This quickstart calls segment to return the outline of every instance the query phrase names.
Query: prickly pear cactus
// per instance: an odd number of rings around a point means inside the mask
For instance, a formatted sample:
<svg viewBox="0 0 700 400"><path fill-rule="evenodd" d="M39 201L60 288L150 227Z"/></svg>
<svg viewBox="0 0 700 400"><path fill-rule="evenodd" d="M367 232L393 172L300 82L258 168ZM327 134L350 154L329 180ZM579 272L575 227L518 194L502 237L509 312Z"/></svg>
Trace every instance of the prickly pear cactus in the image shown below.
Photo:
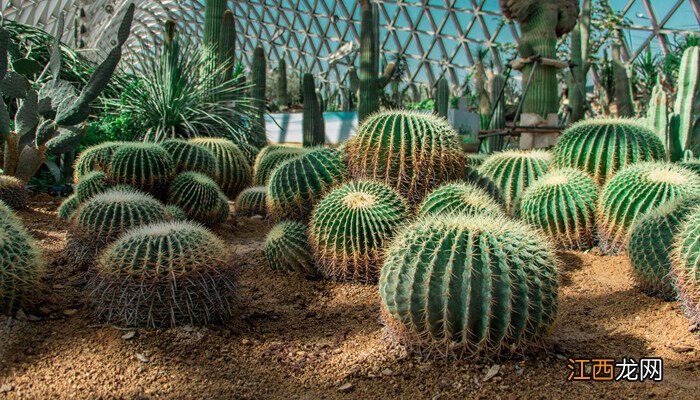
<svg viewBox="0 0 700 400"><path fill-rule="evenodd" d="M82 176L75 187L76 200L81 203L86 201L95 195L106 191L113 186L112 185L104 172L100 171L94 171Z"/></svg>
<svg viewBox="0 0 700 400"><path fill-rule="evenodd" d="M57 211L58 218L64 221L70 221L75 215L76 211L80 204L81 203L77 200L77 196L74 194L69 197L63 200Z"/></svg>
<svg viewBox="0 0 700 400"><path fill-rule="evenodd" d="M15 210L23 209L26 205L29 197L29 194L25 184L22 180L8 175L0 175L0 201L4 202L6 205Z"/></svg>
<svg viewBox="0 0 700 400"><path fill-rule="evenodd" d="M482 215L475 217L461 215L423 217L400 231L387 250L379 281L379 288L383 318L391 336L416 350L456 357L466 357L496 353L500 350L517 350L524 345L535 343L547 334L556 316L558 295L558 262L550 243L526 224L501 217Z"/></svg>
<svg viewBox="0 0 700 400"><path fill-rule="evenodd" d="M83 151L77 158L74 167L74 181L78 182L83 175L95 171L106 171L113 155L116 151L126 144L126 142L108 142L90 147Z"/></svg>
<svg viewBox="0 0 700 400"><path fill-rule="evenodd" d="M683 302L685 315L695 324L700 324L700 208L696 207L681 226L675 240L672 256L673 263L672 272L678 298Z"/></svg>
<svg viewBox="0 0 700 400"><path fill-rule="evenodd" d="M419 213L421 216L434 215L445 215L456 214L477 215L483 213L499 216L504 214L504 210L500 204L484 189L472 183L460 182L452 182L447 184L442 185L426 196L419 208Z"/></svg>
<svg viewBox="0 0 700 400"><path fill-rule="evenodd" d="M174 178L170 185L168 196L169 202L179 207L184 211L190 219L209 225L216 225L225 222L228 218L229 214L228 199L216 183L209 177L203 174L195 172L182 172Z"/></svg>
<svg viewBox="0 0 700 400"><path fill-rule="evenodd" d="M246 160L245 156L237 146L230 140L218 138L195 138L190 140L191 142L202 146L210 150L214 155L217 160L217 176L215 181L229 198L234 198L243 190L250 185L252 178L252 174L250 166Z"/></svg>
<svg viewBox="0 0 700 400"><path fill-rule="evenodd" d="M217 160L209 149L200 145L181 139L172 139L161 142L161 145L173 159L175 170L175 174L186 171L198 172L216 179L218 170L217 167Z"/></svg>
<svg viewBox="0 0 700 400"><path fill-rule="evenodd" d="M267 214L266 200L267 196L267 187L263 186L255 186L245 190L235 199L235 215L241 217L261 216L266 218Z"/></svg>
<svg viewBox="0 0 700 400"><path fill-rule="evenodd" d="M285 161L307 153L309 149L281 146L267 146L259 153L254 164L253 183L256 185L266 185L271 173L278 165Z"/></svg>
<svg viewBox="0 0 700 400"><path fill-rule="evenodd" d="M274 226L267 235L265 242L263 251L268 263L273 270L299 273L309 277L314 277L318 275L318 271L315 266L312 253L307 234L307 229L306 225L295 221L283 221Z"/></svg>
<svg viewBox="0 0 700 400"><path fill-rule="evenodd" d="M165 149L158 145L150 143L129 143L122 146L113 154L107 170L107 177L116 184L128 185L157 196L161 196L174 174L174 164L172 158Z"/></svg>
<svg viewBox="0 0 700 400"><path fill-rule="evenodd" d="M376 281L381 266L383 249L386 243L392 238L395 231L409 216L408 204L396 191L382 183L373 181L360 181L348 183L333 190L320 201L314 210L310 224L309 237L319 269L326 279L367 283Z"/></svg>
<svg viewBox="0 0 700 400"><path fill-rule="evenodd" d="M591 248L594 242L595 210L599 193L599 188L595 181L584 172L571 168L567 168L549 172L538 180L525 191L520 202L520 216L527 222L540 229L558 246L565 249L579 250Z"/></svg>

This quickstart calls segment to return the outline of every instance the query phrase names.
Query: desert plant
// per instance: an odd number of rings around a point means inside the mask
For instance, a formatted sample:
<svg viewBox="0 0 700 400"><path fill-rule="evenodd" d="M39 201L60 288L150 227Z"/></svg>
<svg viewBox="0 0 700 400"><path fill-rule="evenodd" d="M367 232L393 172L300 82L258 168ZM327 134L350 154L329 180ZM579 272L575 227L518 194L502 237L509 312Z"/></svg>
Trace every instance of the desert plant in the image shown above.
<svg viewBox="0 0 700 400"><path fill-rule="evenodd" d="M449 84L445 78L446 77L441 77L436 84L436 90L435 103L434 110L435 114L443 118L447 119L448 115L449 101L450 93Z"/></svg>
<svg viewBox="0 0 700 400"><path fill-rule="evenodd" d="M253 53L253 59L251 67L252 97L252 103L255 109L254 117L256 122L253 127L251 134L251 143L260 148L266 145L267 141L266 137L265 128L266 98L265 99L266 87L267 64L264 49L258 46Z"/></svg>
<svg viewBox="0 0 700 400"><path fill-rule="evenodd" d="M309 277L314 277L319 275L314 263L312 251L308 239L306 225L295 221L283 221L274 226L269 232L266 237L263 251L267 261L271 268L275 270L282 271L299 273Z"/></svg>
<svg viewBox="0 0 700 400"><path fill-rule="evenodd" d="M221 23L221 27L218 46L218 62L222 64L226 63L228 66L228 70L224 71L222 79L230 82L233 77L234 62L236 43L236 32L235 15L231 10L227 9L223 14Z"/></svg>
<svg viewBox="0 0 700 400"><path fill-rule="evenodd" d="M188 220L188 215L183 209L176 205L170 204L165 206L167 219L169 221L184 221Z"/></svg>
<svg viewBox="0 0 700 400"><path fill-rule="evenodd" d="M256 158L254 165L253 182L256 185L266 185L273 170L283 162L301 155L307 153L308 149L299 148L297 147L275 146L267 146L261 150L261 151Z"/></svg>
<svg viewBox="0 0 700 400"><path fill-rule="evenodd" d="M325 144L325 123L323 117L323 113L319 104L316 92L314 79L312 74L306 73L303 78L304 107L303 110L303 147L313 147Z"/></svg>
<svg viewBox="0 0 700 400"><path fill-rule="evenodd" d="M396 230L407 218L409 214L408 204L398 192L383 183L372 181L349 182L329 192L316 206L312 215L309 230L309 238L319 270L326 279L367 283L376 281L383 258L383 248L391 239Z"/></svg>
<svg viewBox="0 0 700 400"><path fill-rule="evenodd" d="M29 197L28 191L24 182L17 178L10 176L0 174L0 200L6 205L15 210L23 209L26 205Z"/></svg>
<svg viewBox="0 0 700 400"><path fill-rule="evenodd" d="M222 25L222 18L227 6L227 0L206 0L205 4L204 29L203 41L208 44L214 49L218 48L221 35Z"/></svg>
<svg viewBox="0 0 700 400"><path fill-rule="evenodd" d="M217 160L211 151L205 147L182 139L172 139L161 142L161 145L174 161L175 174L187 171L198 172L211 177L217 177Z"/></svg>
<svg viewBox="0 0 700 400"><path fill-rule="evenodd" d="M236 144L245 157L246 160L251 168L254 166L257 155L262 150L248 143L238 142Z"/></svg>
<svg viewBox="0 0 700 400"><path fill-rule="evenodd" d="M515 350L537 341L547 334L556 316L558 300L558 263L552 246L528 225L502 217L482 215L474 217L463 215L454 216L424 217L401 230L389 246L379 281L382 314L390 336L417 350L438 353L453 357L469 357L506 350Z"/></svg>
<svg viewBox="0 0 700 400"><path fill-rule="evenodd" d="M465 167L465 173L462 179L465 182L469 184L474 185L484 190L500 205L504 205L505 203L498 185L490 178L482 173L475 167L468 164Z"/></svg>
<svg viewBox="0 0 700 400"><path fill-rule="evenodd" d="M228 199L214 180L203 174L189 171L191 172L182 172L173 179L168 190L168 196L169 202L181 208L187 215L191 219L209 225L217 225L226 221L229 215Z"/></svg>
<svg viewBox="0 0 700 400"><path fill-rule="evenodd" d="M100 171L94 171L82 176L75 187L75 191L76 200L81 204L96 195L106 191L113 186L112 185L104 172Z"/></svg>
<svg viewBox="0 0 700 400"><path fill-rule="evenodd" d="M675 236L672 254L672 273L678 298L683 302L685 315L696 325L700 324L700 211L700 207L695 207L679 228L678 234Z"/></svg>
<svg viewBox="0 0 700 400"><path fill-rule="evenodd" d="M241 192L235 201L235 216L244 216L248 217L257 215L263 217L267 216L266 200L267 194L267 188L264 186L256 186L247 189Z"/></svg>
<svg viewBox="0 0 700 400"><path fill-rule="evenodd" d="M217 161L217 172L215 181L229 198L234 198L244 189L250 185L252 178L251 168L246 159L245 155L232 141L219 138L196 138L191 140L192 143L200 145L210 150L214 155Z"/></svg>
<svg viewBox="0 0 700 400"><path fill-rule="evenodd" d="M107 171L109 164L114 153L127 143L125 142L107 142L87 148L79 154L74 165L74 181L78 182L82 176L94 171Z"/></svg>
<svg viewBox="0 0 700 400"><path fill-rule="evenodd" d="M112 156L107 169L107 177L117 184L128 185L160 197L163 194L174 174L174 165L173 160L169 153L159 145L148 143L129 143L121 146Z"/></svg>
<svg viewBox="0 0 700 400"><path fill-rule="evenodd" d="M77 200L77 196L74 194L63 200L60 205L57 211L57 214L60 219L64 221L70 221L74 217L77 210L80 204L81 203Z"/></svg>
<svg viewBox="0 0 700 400"><path fill-rule="evenodd" d="M280 110L285 111L289 104L288 94L287 87L287 72L286 61L284 56L279 60L278 67L277 94L277 105Z"/></svg>
<svg viewBox="0 0 700 400"><path fill-rule="evenodd" d="M425 197L419 208L419 212L420 216L437 215L464 214L472 216L483 213L495 215L503 215L504 211L501 205L484 189L475 184L463 182L452 182L443 185L437 188Z"/></svg>
<svg viewBox="0 0 700 400"><path fill-rule="evenodd" d="M680 160L684 151L689 150L696 154L700 154L700 45L687 48L683 54L679 71L677 85L678 89L674 105L674 114L678 119L677 124L671 132L669 140L672 144L671 148L672 161ZM678 149L673 149L674 145Z"/></svg>
<svg viewBox="0 0 700 400"><path fill-rule="evenodd" d="M468 166L477 167L481 166L484 162L490 155L489 154L479 153L475 154L473 153L469 153L471 154L467 154L467 164Z"/></svg>
<svg viewBox="0 0 700 400"><path fill-rule="evenodd" d="M635 113L634 103L632 99L632 86L629 79L627 67L622 59L621 53L622 49L621 39L617 39L613 44L611 53L612 57L612 70L614 78L614 96L617 107L617 115L620 117L633 117Z"/></svg>
<svg viewBox="0 0 700 400"><path fill-rule="evenodd" d="M667 150L669 149L669 145L667 133L669 119L668 110L667 96L662 85L660 79L653 88L651 92L650 101L647 110L646 123L648 128L652 130L664 145Z"/></svg>

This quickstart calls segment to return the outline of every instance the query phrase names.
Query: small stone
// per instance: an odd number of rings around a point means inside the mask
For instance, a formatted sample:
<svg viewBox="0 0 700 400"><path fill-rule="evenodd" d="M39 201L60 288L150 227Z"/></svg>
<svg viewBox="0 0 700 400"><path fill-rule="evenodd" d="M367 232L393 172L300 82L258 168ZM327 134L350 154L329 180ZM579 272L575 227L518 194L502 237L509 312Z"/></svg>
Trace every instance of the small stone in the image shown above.
<svg viewBox="0 0 700 400"><path fill-rule="evenodd" d="M190 325L185 325L183 328L184 331L187 332L192 332L194 331L194 327Z"/></svg>
<svg viewBox="0 0 700 400"><path fill-rule="evenodd" d="M441 398L441 394L437 393L439 394L435 394L431 399L432 400L439 400Z"/></svg>
<svg viewBox="0 0 700 400"><path fill-rule="evenodd" d="M388 368L387 368L383 370L382 373L385 376L393 376L395 374L394 371Z"/></svg>
<svg viewBox="0 0 700 400"><path fill-rule="evenodd" d="M141 362L143 363L147 363L150 361L149 358L144 355L139 353L135 353L136 358Z"/></svg>
<svg viewBox="0 0 700 400"><path fill-rule="evenodd" d="M41 321L41 318L35 315L31 314L28 315L28 320L32 322L36 322Z"/></svg>
<svg viewBox="0 0 700 400"><path fill-rule="evenodd" d="M249 345L253 343L248 339L243 339L241 343L244 345Z"/></svg>
<svg viewBox="0 0 700 400"><path fill-rule="evenodd" d="M75 315L78 311L77 309L66 309L62 311L65 316L71 316Z"/></svg>
<svg viewBox="0 0 700 400"><path fill-rule="evenodd" d="M487 382L498 374L500 370L500 365L496 364L492 366L491 366L487 372L483 379L484 382Z"/></svg>
<svg viewBox="0 0 700 400"><path fill-rule="evenodd" d="M0 387L0 393L4 393L11 392L14 390L14 385L8 383L1 386Z"/></svg>
<svg viewBox="0 0 700 400"><path fill-rule="evenodd" d="M677 353L683 353L690 352L696 349L693 348L695 347L685 344L680 343L682 344L672 344L668 346L670 349Z"/></svg>
<svg viewBox="0 0 700 400"><path fill-rule="evenodd" d="M28 318L25 312L21 309L16 312L16 319L20 321L27 321L28 319Z"/></svg>
<svg viewBox="0 0 700 400"><path fill-rule="evenodd" d="M303 351L297 351L296 354L297 356L301 356L303 357L307 356L307 352Z"/></svg>
<svg viewBox="0 0 700 400"><path fill-rule="evenodd" d="M122 335L121 338L125 340L129 340L135 337L136 336L136 332L132 330L133 331L129 331Z"/></svg>
<svg viewBox="0 0 700 400"><path fill-rule="evenodd" d="M338 387L338 391L342 393L346 393L351 392L354 388L353 384L351 383L346 383Z"/></svg>
<svg viewBox="0 0 700 400"><path fill-rule="evenodd" d="M40 307L39 310L43 315L47 315L51 314L52 310L47 307Z"/></svg>

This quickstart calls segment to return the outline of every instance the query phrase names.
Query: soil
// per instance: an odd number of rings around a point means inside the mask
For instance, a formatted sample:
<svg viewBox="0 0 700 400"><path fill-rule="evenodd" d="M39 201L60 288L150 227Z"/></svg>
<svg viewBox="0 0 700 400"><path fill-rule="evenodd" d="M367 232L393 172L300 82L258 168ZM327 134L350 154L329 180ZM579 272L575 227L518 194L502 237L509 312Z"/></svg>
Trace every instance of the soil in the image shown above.
<svg viewBox="0 0 700 400"><path fill-rule="evenodd" d="M595 256L595 251L561 253L563 264L558 322L542 351L493 361L433 361L410 354L385 338L379 316L379 299L376 286L310 281L301 277L270 271L261 253L262 242L269 225L260 219L239 219L218 230L239 259L244 307L235 321L224 326L190 327L157 330L128 328L106 325L95 319L86 305L84 274L69 270L63 251L66 239L64 223L56 221L55 212L59 201L47 196L35 197L28 210L19 213L42 248L49 263L45 290L38 294L34 306L27 307L14 318L0 317L0 397L40 399L71 398L178 399L182 398L291 399L408 398L418 399L487 398L696 398L700 388L700 345L679 305L648 297L633 287L628 258ZM566 382L568 357L600 358L661 357L664 362L663 382Z"/></svg>

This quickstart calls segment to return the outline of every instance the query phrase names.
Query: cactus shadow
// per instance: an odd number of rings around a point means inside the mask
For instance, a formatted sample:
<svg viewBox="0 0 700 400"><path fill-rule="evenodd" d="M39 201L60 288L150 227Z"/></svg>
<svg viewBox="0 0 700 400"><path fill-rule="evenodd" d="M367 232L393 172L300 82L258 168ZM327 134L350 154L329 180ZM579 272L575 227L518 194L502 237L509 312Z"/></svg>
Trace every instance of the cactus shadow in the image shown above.
<svg viewBox="0 0 700 400"><path fill-rule="evenodd" d="M582 268L583 264L583 260L576 254L572 252L560 251L557 253L557 257L560 261L560 286L570 286L573 282L571 277L574 273Z"/></svg>

